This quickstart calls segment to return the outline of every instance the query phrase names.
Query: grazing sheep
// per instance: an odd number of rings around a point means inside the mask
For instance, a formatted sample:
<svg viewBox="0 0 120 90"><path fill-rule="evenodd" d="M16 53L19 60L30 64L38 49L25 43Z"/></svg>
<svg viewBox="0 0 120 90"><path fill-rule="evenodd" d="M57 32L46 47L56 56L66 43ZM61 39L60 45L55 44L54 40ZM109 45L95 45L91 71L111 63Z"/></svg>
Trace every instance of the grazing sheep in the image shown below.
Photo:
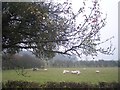
<svg viewBox="0 0 120 90"><path fill-rule="evenodd" d="M74 71L71 71L72 74L76 74L78 72Z"/></svg>
<svg viewBox="0 0 120 90"><path fill-rule="evenodd" d="M78 76L81 72L79 71L77 71Z"/></svg>
<svg viewBox="0 0 120 90"><path fill-rule="evenodd" d="M36 71L36 68L32 68L33 71Z"/></svg>
<svg viewBox="0 0 120 90"><path fill-rule="evenodd" d="M97 70L96 69L96 73L99 73L101 71Z"/></svg>
<svg viewBox="0 0 120 90"><path fill-rule="evenodd" d="M46 71L47 71L47 69L43 69Z"/></svg>
<svg viewBox="0 0 120 90"><path fill-rule="evenodd" d="M39 68L36 68L36 70L39 70Z"/></svg>
<svg viewBox="0 0 120 90"><path fill-rule="evenodd" d="M70 72L73 74L78 74L78 76L81 72L78 70L74 70Z"/></svg>
<svg viewBox="0 0 120 90"><path fill-rule="evenodd" d="M38 71L40 69L36 68L32 68L33 71Z"/></svg>
<svg viewBox="0 0 120 90"><path fill-rule="evenodd" d="M63 74L71 72L68 70L63 70Z"/></svg>

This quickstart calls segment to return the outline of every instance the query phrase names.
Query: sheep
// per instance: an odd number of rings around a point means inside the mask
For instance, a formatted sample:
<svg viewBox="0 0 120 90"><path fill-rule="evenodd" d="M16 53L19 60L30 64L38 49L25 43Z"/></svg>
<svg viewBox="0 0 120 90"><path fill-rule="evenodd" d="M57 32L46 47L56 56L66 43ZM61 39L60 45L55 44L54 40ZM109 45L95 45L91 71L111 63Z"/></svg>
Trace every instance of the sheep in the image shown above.
<svg viewBox="0 0 120 90"><path fill-rule="evenodd" d="M74 70L70 72L73 74L78 74L78 76L81 72L78 70Z"/></svg>
<svg viewBox="0 0 120 90"><path fill-rule="evenodd" d="M101 71L97 70L96 69L96 73L99 73Z"/></svg>
<svg viewBox="0 0 120 90"><path fill-rule="evenodd" d="M32 68L33 71L36 71L36 68Z"/></svg>
<svg viewBox="0 0 120 90"><path fill-rule="evenodd" d="M47 69L43 69L46 71L47 71Z"/></svg>
<svg viewBox="0 0 120 90"><path fill-rule="evenodd" d="M77 71L78 76L81 72L79 71Z"/></svg>
<svg viewBox="0 0 120 90"><path fill-rule="evenodd" d="M76 74L78 72L74 71L71 71L72 74Z"/></svg>
<svg viewBox="0 0 120 90"><path fill-rule="evenodd" d="M36 70L39 70L39 68L36 68Z"/></svg>
<svg viewBox="0 0 120 90"><path fill-rule="evenodd" d="M36 68L32 68L33 71L38 71L40 69Z"/></svg>
<svg viewBox="0 0 120 90"><path fill-rule="evenodd" d="M73 74L77 74L78 76L81 72L78 70L74 70L72 71L71 72ZM68 70L63 70L63 74L68 73L71 71Z"/></svg>
<svg viewBox="0 0 120 90"><path fill-rule="evenodd" d="M63 74L71 72L68 70L63 70Z"/></svg>

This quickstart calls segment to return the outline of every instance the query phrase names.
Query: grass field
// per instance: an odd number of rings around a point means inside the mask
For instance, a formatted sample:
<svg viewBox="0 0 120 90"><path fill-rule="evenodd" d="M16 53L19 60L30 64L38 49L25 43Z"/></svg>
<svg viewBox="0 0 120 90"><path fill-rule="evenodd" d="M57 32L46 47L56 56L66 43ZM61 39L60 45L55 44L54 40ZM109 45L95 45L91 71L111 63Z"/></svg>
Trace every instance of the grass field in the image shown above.
<svg viewBox="0 0 120 90"><path fill-rule="evenodd" d="M86 68L86 70L83 70L83 68L49 68L47 69L49 70L45 71L41 69L39 71L25 70L27 71L27 75L30 75L30 77L25 77L21 75L16 75L18 74L14 71L16 70L8 70L2 71L2 79L3 81L12 80L22 80L36 82L41 83L41 84L49 81L53 81L58 82L63 81L68 82L66 81L71 82L86 82L90 83L88 82L94 83L103 82L101 81L109 82L118 81L118 69L117 67L115 68ZM62 73L64 69L67 70L76 70L76 69L81 71L81 74L80 75L72 74L69 73L65 74ZM101 72L99 73L95 73L96 70L98 70Z"/></svg>

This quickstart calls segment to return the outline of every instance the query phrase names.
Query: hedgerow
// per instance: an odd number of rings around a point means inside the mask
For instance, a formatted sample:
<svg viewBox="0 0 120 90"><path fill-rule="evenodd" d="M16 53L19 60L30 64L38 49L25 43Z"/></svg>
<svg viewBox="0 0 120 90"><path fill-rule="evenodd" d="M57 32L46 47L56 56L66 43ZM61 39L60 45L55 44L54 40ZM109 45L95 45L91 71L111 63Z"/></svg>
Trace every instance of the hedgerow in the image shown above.
<svg viewBox="0 0 120 90"><path fill-rule="evenodd" d="M15 89L19 88L23 90L23 89L30 88L35 88L39 90L40 89L70 89L77 88L87 90L92 90L90 89L94 90L98 89L99 90L99 89L110 90L119 90L120 86L120 83L116 82L100 82L97 84L88 83L82 82L83 83L69 82L47 82L43 84L35 83L36 82L22 81L6 81L8 82L3 82L2 84L2 88L3 90L9 88L15 88Z"/></svg>

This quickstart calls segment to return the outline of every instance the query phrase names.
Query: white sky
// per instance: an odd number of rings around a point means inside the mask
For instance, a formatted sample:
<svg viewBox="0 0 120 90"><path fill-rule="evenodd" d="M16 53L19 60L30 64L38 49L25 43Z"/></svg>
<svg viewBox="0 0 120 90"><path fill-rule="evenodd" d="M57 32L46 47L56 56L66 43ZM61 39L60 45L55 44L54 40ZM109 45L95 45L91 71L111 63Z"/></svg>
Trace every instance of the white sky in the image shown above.
<svg viewBox="0 0 120 90"><path fill-rule="evenodd" d="M101 6L103 11L107 13L107 22L106 26L102 29L102 33L101 31L102 37L103 39L108 38L112 36L116 37L112 40L112 42L113 46L117 49L114 51L114 55L109 56L103 55L99 55L99 58L103 58L109 60L109 59L118 60L118 1L120 0L100 0L102 1L101 5L103 6ZM106 45L107 47L107 42Z"/></svg>
<svg viewBox="0 0 120 90"><path fill-rule="evenodd" d="M99 54L97 58L94 59L100 59L109 60L113 59L111 60L118 60L118 1L120 0L101 0L100 3L101 9L105 15L106 13L107 15L107 23L105 27L103 28L102 28L101 32L101 36L103 41L106 39L111 37L114 36L115 38L111 40L114 47L116 48L114 52L114 55L109 55L111 56L107 55ZM80 3L81 4L83 0L72 0L73 7L76 12L80 7ZM104 43L106 44L102 46L105 47L109 46L110 42L106 43ZM89 61L89 56L88 59ZM87 1L89 1L87 0L85 0ZM89 0L90 1L92 0Z"/></svg>
<svg viewBox="0 0 120 90"><path fill-rule="evenodd" d="M108 0L110 1L106 0L100 0L102 1L101 5L103 5L101 7L105 14L106 11L107 15L107 23L105 27L101 30L102 32L101 31L102 38L103 40L110 37L114 36L115 37L112 41L113 46L117 49L114 51L114 55L109 56L105 55L99 55L99 58L103 58L107 60L112 60L110 59L117 60L118 60L118 1L120 0ZM109 45L109 43L106 43L104 46L104 47Z"/></svg>

